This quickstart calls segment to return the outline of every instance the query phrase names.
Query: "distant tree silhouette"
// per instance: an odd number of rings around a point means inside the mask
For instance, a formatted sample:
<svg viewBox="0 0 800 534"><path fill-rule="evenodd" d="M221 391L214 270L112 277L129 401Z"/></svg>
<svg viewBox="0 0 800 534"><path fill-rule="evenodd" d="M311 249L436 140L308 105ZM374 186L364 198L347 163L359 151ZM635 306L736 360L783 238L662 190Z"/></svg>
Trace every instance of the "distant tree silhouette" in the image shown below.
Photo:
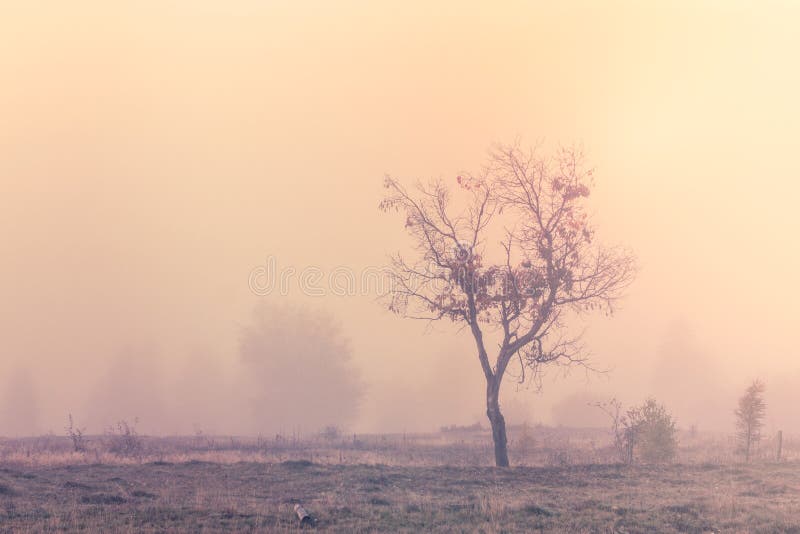
<svg viewBox="0 0 800 534"><path fill-rule="evenodd" d="M2 394L2 402L0 406L0 435L18 437L32 435L38 431L40 410L38 394L34 381L33 375L29 368L21 365L13 369L6 379Z"/></svg>
<svg viewBox="0 0 800 534"><path fill-rule="evenodd" d="M729 415L730 406L718 401L725 396L722 384L714 378L720 376L720 370L711 353L706 350L690 324L680 318L670 322L657 348L652 377L648 393L669 405L671 413L686 425L699 424L702 420L705 426L713 427ZM681 389L673 386L678 383L682 384ZM685 371L689 368L693 369L690 374Z"/></svg>
<svg viewBox="0 0 800 534"><path fill-rule="evenodd" d="M106 372L99 377L90 393L85 410L87 425L92 432L104 431L121 420L132 420L138 418L146 433L172 433L175 427L170 423L162 369L158 351L148 341L136 340L125 345L110 359Z"/></svg>
<svg viewBox="0 0 800 534"><path fill-rule="evenodd" d="M765 386L760 380L755 380L746 390L744 395L739 399L738 406L734 413L737 419L737 435L741 452L745 455L745 461L749 462L752 451L752 446L760 440L764 417L766 413L766 404L764 398Z"/></svg>
<svg viewBox="0 0 800 534"><path fill-rule="evenodd" d="M552 414L553 420L556 424L576 428L600 428L604 426L606 422L601 413L590 408L603 405L598 396L589 392L583 391L573 393L563 398L553 405L552 410Z"/></svg>
<svg viewBox="0 0 800 534"><path fill-rule="evenodd" d="M317 432L328 426L341 426L351 422L356 415L362 391L362 385L352 361L350 348L337 323L329 315L294 306L262 304L256 307L251 324L243 329L240 342L240 353L252 395L250 400L258 426L263 430L286 432L300 429L305 432Z"/></svg>

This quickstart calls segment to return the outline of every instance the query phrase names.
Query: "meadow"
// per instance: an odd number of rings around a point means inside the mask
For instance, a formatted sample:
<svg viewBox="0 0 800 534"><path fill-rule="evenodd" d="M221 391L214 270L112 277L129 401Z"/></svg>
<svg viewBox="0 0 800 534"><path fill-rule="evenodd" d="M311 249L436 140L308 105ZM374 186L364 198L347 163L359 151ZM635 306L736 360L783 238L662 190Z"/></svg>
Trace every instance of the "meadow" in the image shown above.
<svg viewBox="0 0 800 534"><path fill-rule="evenodd" d="M0 532L106 531L121 532L285 532L302 528L338 532L668 532L800 532L800 441L787 436L783 445L783 461L775 462L769 440L760 443L759 455L747 464L739 461L729 437L684 432L676 461L665 465L622 465L616 461L607 431L538 427L513 427L510 451L514 468L492 468L490 438L484 429L457 429L429 434L288 436L250 438L198 436L165 438L110 435L86 437L83 451L76 452L71 439L55 436L0 441ZM314 525L301 525L293 509L300 502L314 518Z"/></svg>

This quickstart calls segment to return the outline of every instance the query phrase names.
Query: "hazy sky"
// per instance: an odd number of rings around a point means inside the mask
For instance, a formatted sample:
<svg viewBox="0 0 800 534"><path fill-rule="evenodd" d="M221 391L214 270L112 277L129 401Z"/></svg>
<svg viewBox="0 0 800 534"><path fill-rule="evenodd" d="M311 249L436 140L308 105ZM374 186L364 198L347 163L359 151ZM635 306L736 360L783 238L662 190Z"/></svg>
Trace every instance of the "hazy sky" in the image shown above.
<svg viewBox="0 0 800 534"><path fill-rule="evenodd" d="M159 380L184 374L198 353L214 355L209 369L234 369L238 335L259 299L247 287L250 272L273 256L279 267L360 268L383 265L387 254L408 246L401 220L378 212L383 173L406 179L452 176L480 166L491 143L519 138L526 144L581 143L597 171L592 205L603 241L628 245L639 257L641 271L616 317L590 319L587 339L598 364L614 369L607 376L548 381L542 394L506 387L503 405L519 419L550 421L550 407L574 390L638 401L651 392L674 403L681 423L725 427L731 401L752 377L766 379L769 393L790 400L800 381L800 362L794 336L800 292L793 276L799 271L800 71L800 5L793 2L383 2L152 1L78 2L3 2L0 15L0 387L36 399L36 430L61 429L66 411L84 412L118 356L151 347ZM385 313L372 297L303 297L296 291L286 298L337 314L367 386L358 430L431 429L441 424L483 421L482 377L470 340L443 326L433 332ZM774 409L769 424L800 429L800 422ZM705 415L681 399L722 407Z"/></svg>

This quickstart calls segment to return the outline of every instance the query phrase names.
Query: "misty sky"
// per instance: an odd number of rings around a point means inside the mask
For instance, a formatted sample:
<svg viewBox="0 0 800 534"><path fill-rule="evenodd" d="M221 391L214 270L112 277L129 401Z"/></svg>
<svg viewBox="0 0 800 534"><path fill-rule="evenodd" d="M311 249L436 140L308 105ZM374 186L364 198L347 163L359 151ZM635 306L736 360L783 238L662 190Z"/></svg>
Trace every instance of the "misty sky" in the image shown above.
<svg viewBox="0 0 800 534"><path fill-rule="evenodd" d="M247 283L252 270L274 258L278 268L361 269L385 264L387 254L409 247L400 218L378 212L384 173L407 180L454 176L479 168L493 142L541 143L545 151L561 143L582 145L595 169L596 189L590 201L601 240L628 246L638 255L641 273L614 318L591 317L586 337L596 364L610 373L547 380L541 394L506 383L502 401L511 421L553 422L551 408L573 393L638 402L651 393L672 406L680 424L725 430L731 425L735 398L754 377L764 378L772 404L767 427L800 430L800 420L787 407L800 401L800 362L794 337L800 291L793 277L800 269L800 185L799 6L792 2L572 2L442 3L149 1L123 3L87 0L72 2L5 2L0 9L0 388L5 420L22 419L12 433L62 431L68 410L88 421L160 412L141 403L225 404L220 391L187 403L187 392L216 387L210 376L237 376L239 336L258 302L284 300L334 314L347 338L366 388L355 429L363 431L433 430L442 424L484 422L483 378L470 339L444 324L433 329L392 316L369 295L308 297L291 284L289 295L254 296ZM115 415L113 393L119 376L137 377ZM215 429L214 417L194 408L198 426ZM169 431L152 417L141 417L144 430ZM197 387L172 387L195 376ZM247 433L246 424L219 430ZM108 414L91 419L99 404Z"/></svg>

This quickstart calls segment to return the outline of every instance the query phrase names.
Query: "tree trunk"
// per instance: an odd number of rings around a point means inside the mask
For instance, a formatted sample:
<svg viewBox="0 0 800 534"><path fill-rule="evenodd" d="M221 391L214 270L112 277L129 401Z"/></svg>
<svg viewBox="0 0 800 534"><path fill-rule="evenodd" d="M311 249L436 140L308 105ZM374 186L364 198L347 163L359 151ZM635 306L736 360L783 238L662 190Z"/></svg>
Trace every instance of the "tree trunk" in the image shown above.
<svg viewBox="0 0 800 534"><path fill-rule="evenodd" d="M500 410L499 401L499 392L500 382L496 378L492 380L487 380L487 415L491 424L495 455L496 467L509 467L509 462L507 448L507 438L505 420Z"/></svg>
<svg viewBox="0 0 800 534"><path fill-rule="evenodd" d="M752 438L752 433L749 424L748 426L746 435L745 458L747 464L750 460L750 454Z"/></svg>

